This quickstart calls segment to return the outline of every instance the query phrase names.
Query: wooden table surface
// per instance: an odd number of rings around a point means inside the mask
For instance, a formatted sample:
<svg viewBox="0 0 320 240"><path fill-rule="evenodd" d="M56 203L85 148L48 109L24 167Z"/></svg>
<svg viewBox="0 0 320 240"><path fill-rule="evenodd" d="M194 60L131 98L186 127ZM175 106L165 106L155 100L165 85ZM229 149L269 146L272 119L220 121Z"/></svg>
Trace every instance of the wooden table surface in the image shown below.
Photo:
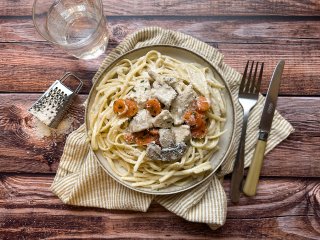
<svg viewBox="0 0 320 240"><path fill-rule="evenodd" d="M264 0L222 0L200 1L184 0L148 1L104 0L104 8L107 18L110 37L107 53L95 60L87 61L75 59L41 38L34 29L31 16L32 0L1 0L0 8L0 239L55 239L76 238L80 239L103 238L163 238L174 239L232 238L313 239L320 239L320 70L320 0ZM85 86L68 115L75 119L70 129L74 129L82 123L84 114L82 105L91 87L91 80L99 65L106 55L122 41L126 35L140 28L153 25L168 28L189 34L219 49L226 56L224 61L242 73L247 59L263 60L266 65L262 93L266 93L268 83L276 62L280 59L286 60L278 105L278 109L282 115L292 123L296 131L267 155L263 168L261 180L256 198L242 197L238 205L228 204L227 220L224 226L217 231L213 231L205 224L187 222L154 203L147 213L75 207L65 205L51 193L49 187L53 180L63 148L66 135L57 134L47 137L42 136L27 111L31 104L57 79L66 71L73 71L85 80ZM230 176L223 183L228 195L229 193Z"/></svg>

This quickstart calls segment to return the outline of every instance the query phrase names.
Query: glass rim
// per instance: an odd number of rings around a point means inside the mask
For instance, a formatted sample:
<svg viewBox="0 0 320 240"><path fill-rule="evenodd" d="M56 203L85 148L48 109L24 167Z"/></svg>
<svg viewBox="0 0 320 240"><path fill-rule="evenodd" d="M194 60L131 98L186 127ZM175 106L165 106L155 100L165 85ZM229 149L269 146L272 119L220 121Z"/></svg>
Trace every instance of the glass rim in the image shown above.
<svg viewBox="0 0 320 240"><path fill-rule="evenodd" d="M36 4L41 0L34 0L32 10L32 14L33 24L36 29L36 30L40 36L49 42L54 44L58 46L62 46L75 47L81 46L82 44L86 42L87 38L88 39L96 33L101 23L104 19L105 17L103 13L103 5L102 0L95 0L98 1L101 7L100 11L101 15L98 23L96 29L95 27L95 31L93 32L88 36L79 42L73 43L62 44L48 38L42 34L37 24L36 23L35 17L36 13ZM58 0L57 3L61 1L62 0Z"/></svg>

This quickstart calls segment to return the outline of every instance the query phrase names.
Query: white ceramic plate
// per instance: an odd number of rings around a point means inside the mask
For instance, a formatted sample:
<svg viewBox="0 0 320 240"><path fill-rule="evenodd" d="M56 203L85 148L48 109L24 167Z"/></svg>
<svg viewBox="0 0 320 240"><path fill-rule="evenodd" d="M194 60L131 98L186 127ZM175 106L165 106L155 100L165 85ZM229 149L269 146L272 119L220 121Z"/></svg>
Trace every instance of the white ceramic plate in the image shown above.
<svg viewBox="0 0 320 240"><path fill-rule="evenodd" d="M116 60L100 75L90 91L86 112L86 124L88 130L88 114L96 95L96 87L103 78L104 75L114 66L123 59L135 59L145 55L145 54L151 50L156 50L164 54L185 62L189 62L201 64L201 65L210 69L211 74L225 86L224 94L227 107L227 120L224 128L228 131L220 137L219 144L220 149L214 153L211 159L212 170L205 178L200 181L194 181L187 185L181 186L170 186L166 188L155 190L138 187L132 187L129 182L123 180L117 175L113 171L109 165L108 161L105 158L100 150L94 151L95 154L102 168L113 178L120 183L131 189L144 193L159 195L171 194L184 191L194 187L209 178L219 167L226 157L230 150L234 135L235 123L235 110L229 87L216 68L199 55L189 50L175 46L163 45L155 45L151 46L135 49L123 55Z"/></svg>

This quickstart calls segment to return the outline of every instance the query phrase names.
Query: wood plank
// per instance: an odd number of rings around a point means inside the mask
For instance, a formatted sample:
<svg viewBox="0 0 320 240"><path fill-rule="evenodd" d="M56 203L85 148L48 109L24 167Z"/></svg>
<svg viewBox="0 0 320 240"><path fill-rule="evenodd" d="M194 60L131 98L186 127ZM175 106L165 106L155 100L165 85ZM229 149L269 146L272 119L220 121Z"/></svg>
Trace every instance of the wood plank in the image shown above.
<svg viewBox="0 0 320 240"><path fill-rule="evenodd" d="M316 0L308 0L298 1L282 0L284 1L268 0L263 1L257 0L239 0L235 1L225 0L199 0L194 6L194 1L190 0L182 1L177 0L163 1L158 1L154 0L150 1L139 0L135 1L123 0L124 1L108 0L103 0L105 15L110 16L124 15L127 16L146 16L155 15L170 16L174 15L187 16L253 16L270 15L274 16L278 15L283 16L295 16L299 15L304 16L319 16L320 10L320 3ZM32 1L24 0L19 0L11 1L7 0L0 2L0 15L7 16L31 16Z"/></svg>
<svg viewBox="0 0 320 240"><path fill-rule="evenodd" d="M303 238L316 239L320 236L320 219L318 213L320 191L318 180L290 179L274 179L262 180L259 186L258 195L253 198L242 198L238 205L232 205L228 201L227 223L219 230L213 231L205 224L187 222L166 210L158 204L153 203L148 212L144 213L129 211L122 211L76 207L65 205L50 192L49 187L53 179L53 176L41 176L33 175L27 176L15 175L9 176L3 175L0 180L0 212L3 217L0 220L0 236L10 239L15 237L22 238L45 238L49 239L64 238L135 238L140 237L147 238L186 239L196 239L226 237L233 239L246 238L299 239ZM229 180L224 182L224 186L229 196Z"/></svg>
<svg viewBox="0 0 320 240"><path fill-rule="evenodd" d="M0 45L0 67L1 71L0 82L0 91L11 92L18 92L22 91L29 92L43 92L57 79L63 76L64 73L68 71L74 72L79 77L84 80L84 85L81 92L89 92L91 85L91 80L105 56L103 55L99 58L92 60L80 60L68 55L58 48L53 46L48 43L36 43L32 44L28 43L15 43L13 44L5 43Z"/></svg>
<svg viewBox="0 0 320 240"><path fill-rule="evenodd" d="M91 86L90 80L109 51L113 49L116 45L111 44L108 49L107 53L94 60L89 61L81 60L69 56L59 49L47 43L0 43L0 92L43 92L54 80L63 75L64 71L73 71L86 81L81 92L88 93ZM229 64L241 73L248 59L261 60L265 61L264 80L262 84L262 92L266 92L273 69L277 61L282 58L286 60L286 64L281 87L280 94L291 95L320 95L320 82L316 80L320 74L320 44L292 45L287 46L268 44L231 44L219 43L218 47L225 56L225 62ZM209 43L214 46L217 44Z"/></svg>
<svg viewBox="0 0 320 240"><path fill-rule="evenodd" d="M1 101L0 106L0 172L35 172L46 173L55 172L63 149L65 135L55 135L47 137L38 136L43 130L37 126L27 112L28 107L36 100L39 95L35 94L0 94ZM306 176L313 177L320 176L320 167L318 163L320 154L319 141L320 143L320 98L281 97L278 104L278 108L285 118L292 123L296 130L291 136L274 149L271 153L267 155L262 172L262 176ZM83 120L83 108L81 104L87 96L82 95L78 98L70 112L69 117L75 119L70 130L76 128Z"/></svg>
<svg viewBox="0 0 320 240"><path fill-rule="evenodd" d="M262 83L262 92L266 92L274 68L279 60L281 59L285 60L285 66L282 77L281 83L280 94L295 95L320 95L320 82L317 80L319 75L318 73L320 62L320 44L308 44L301 48L301 45L289 45L285 46L279 45L249 44L226 44L222 43L217 45L219 49L225 56L224 61L232 67L242 73L243 68L248 60L265 61L264 75ZM306 89L301 94L300 89Z"/></svg>
<svg viewBox="0 0 320 240"><path fill-rule="evenodd" d="M305 18L294 20L283 18L278 19L265 17L255 18L198 18L191 18L173 17L169 18L155 17L133 17L129 18L125 17L111 17L107 19L107 27L110 34L110 42L114 44L118 44L128 35L139 29L150 26L157 26L165 28L170 25L170 29L188 34L197 38L205 42L220 43L246 43L291 44L296 44L319 43L320 33L320 29L319 20ZM31 17L22 18L16 17L11 18L0 18L0 27L1 29L0 42L26 42L45 41L35 30Z"/></svg>
<svg viewBox="0 0 320 240"><path fill-rule="evenodd" d="M0 134L0 142L3 142L0 147L0 171L19 172L26 172L22 169L31 169L36 172L54 172L57 168L59 159L62 154L64 143L66 138L66 134L62 134L49 130L41 124L27 112L28 108L36 101L39 95L33 94L32 95L20 94L15 95L1 94L2 100L0 106L0 129L3 129ZM87 96L81 96L76 98L65 119L70 119L69 127L59 127L69 132L76 129L84 122L84 108L82 104ZM9 163L5 168L5 162Z"/></svg>

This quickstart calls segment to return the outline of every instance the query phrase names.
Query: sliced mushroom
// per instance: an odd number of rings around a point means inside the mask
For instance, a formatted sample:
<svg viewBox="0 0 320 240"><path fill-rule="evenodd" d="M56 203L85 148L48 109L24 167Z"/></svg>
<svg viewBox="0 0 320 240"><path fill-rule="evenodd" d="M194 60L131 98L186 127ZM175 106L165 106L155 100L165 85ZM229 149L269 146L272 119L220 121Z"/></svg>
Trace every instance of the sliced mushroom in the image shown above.
<svg viewBox="0 0 320 240"><path fill-rule="evenodd" d="M161 157L161 147L153 142L151 143L149 143L146 150L146 156L152 160L159 160L163 159Z"/></svg>
<svg viewBox="0 0 320 240"><path fill-rule="evenodd" d="M180 160L186 151L187 149L187 145L183 142L176 145L174 146L176 147L163 148L161 151L161 160L164 161L175 161Z"/></svg>

